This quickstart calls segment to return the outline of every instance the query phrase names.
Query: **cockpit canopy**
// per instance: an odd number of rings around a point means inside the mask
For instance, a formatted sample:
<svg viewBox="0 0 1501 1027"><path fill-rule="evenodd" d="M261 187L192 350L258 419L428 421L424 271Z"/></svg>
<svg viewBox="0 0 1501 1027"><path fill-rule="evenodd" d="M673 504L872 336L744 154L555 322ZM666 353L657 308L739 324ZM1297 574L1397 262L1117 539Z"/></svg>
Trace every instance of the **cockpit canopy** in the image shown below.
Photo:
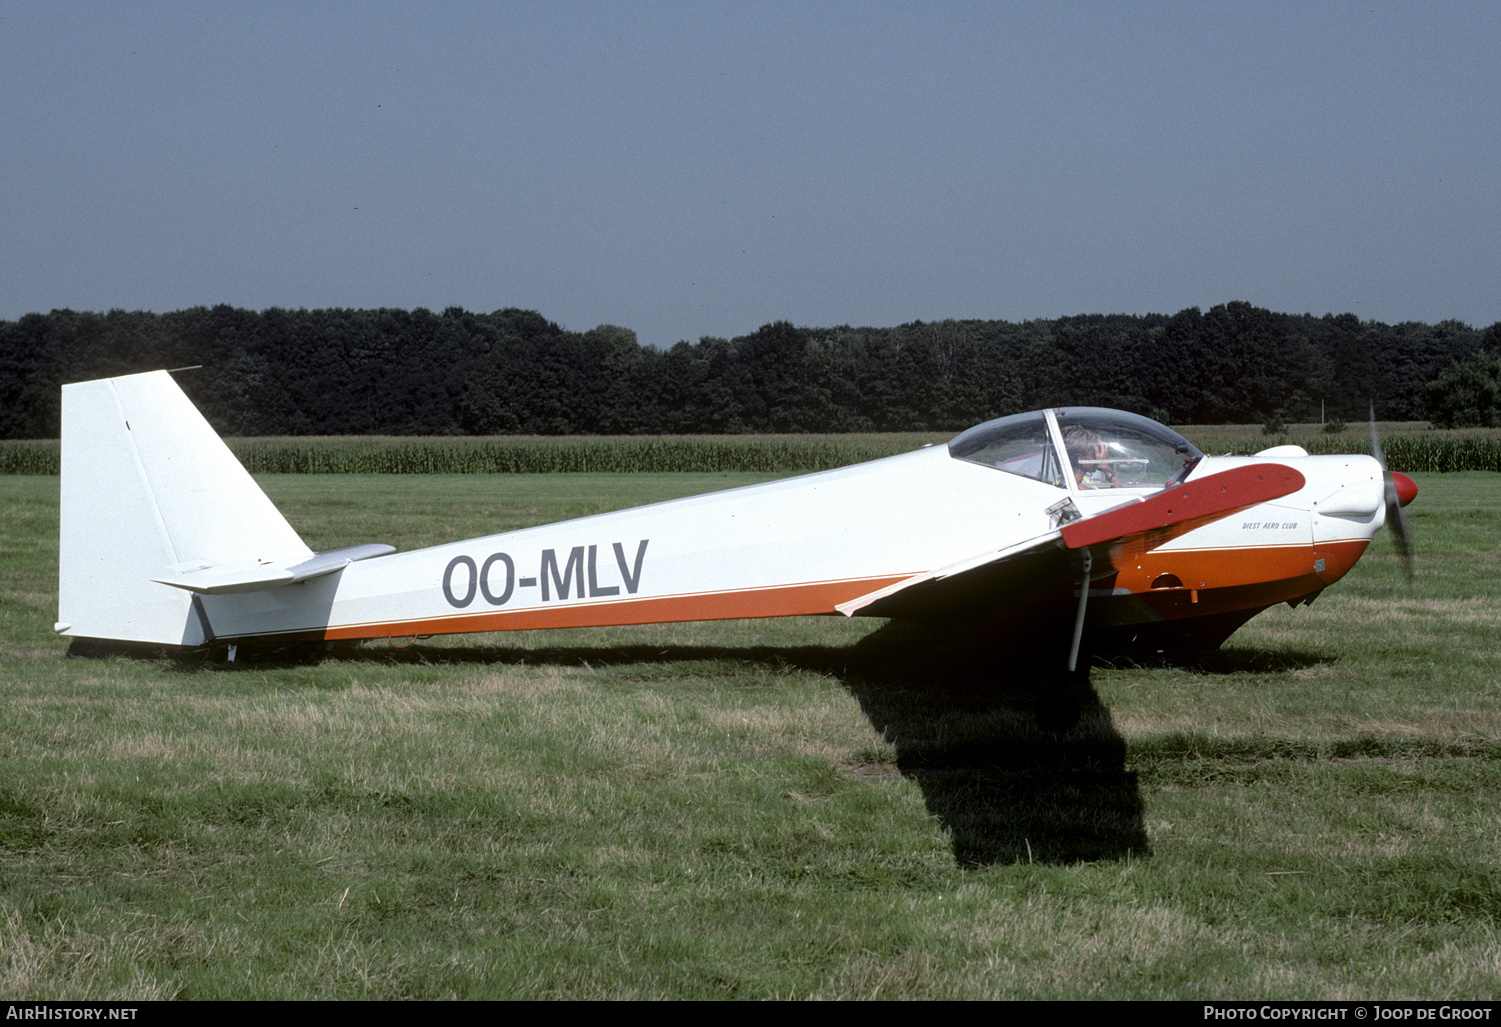
<svg viewBox="0 0 1501 1027"><path fill-rule="evenodd" d="M1120 488L1159 490L1181 482L1204 454L1173 430L1142 416L1106 408L1072 407L1013 415L981 424L956 436L948 445L953 457L1073 490Z"/></svg>

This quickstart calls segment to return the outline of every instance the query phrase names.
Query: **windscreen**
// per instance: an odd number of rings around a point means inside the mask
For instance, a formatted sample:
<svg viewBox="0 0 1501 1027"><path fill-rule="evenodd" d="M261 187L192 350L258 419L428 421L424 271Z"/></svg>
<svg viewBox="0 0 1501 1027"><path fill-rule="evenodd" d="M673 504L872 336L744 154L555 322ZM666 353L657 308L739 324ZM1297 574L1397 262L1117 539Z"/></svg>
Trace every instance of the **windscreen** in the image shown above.
<svg viewBox="0 0 1501 1027"><path fill-rule="evenodd" d="M1125 412L1101 408L1068 408L1056 410L1056 416L1076 487L1084 489L1117 488L1165 488L1182 481L1204 454L1176 432L1147 418Z"/></svg>
<svg viewBox="0 0 1501 1027"><path fill-rule="evenodd" d="M964 432L949 442L949 449L952 457L1063 487L1064 483L1054 447L1050 439L1044 415L1041 411L1010 416L987 422Z"/></svg>

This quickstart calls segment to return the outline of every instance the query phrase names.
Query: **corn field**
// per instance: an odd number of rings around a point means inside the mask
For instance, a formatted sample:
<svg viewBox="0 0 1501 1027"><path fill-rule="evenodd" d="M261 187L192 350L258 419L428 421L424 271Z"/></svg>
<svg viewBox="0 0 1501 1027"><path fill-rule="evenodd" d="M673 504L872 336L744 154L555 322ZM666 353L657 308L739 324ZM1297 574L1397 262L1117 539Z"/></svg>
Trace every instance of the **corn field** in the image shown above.
<svg viewBox="0 0 1501 1027"><path fill-rule="evenodd" d="M226 440L241 462L253 473L494 474L498 473L699 472L741 471L791 473L826 470L945 442L947 435L934 433L890 433L869 435L605 437L385 437L251 438ZM1389 467L1405 472L1501 471L1501 432L1480 430L1406 430L1396 427L1382 439ZM1275 438L1233 427L1185 428L1179 430L1208 453L1252 453L1275 445L1296 444L1315 454L1370 453L1368 434L1354 430L1337 435L1295 433ZM0 474L56 475L60 464L57 440L0 440Z"/></svg>
<svg viewBox="0 0 1501 1027"><path fill-rule="evenodd" d="M1406 473L1442 473L1464 471L1501 471L1501 432L1484 429L1439 430L1433 429L1416 430L1402 425L1379 425L1384 455L1390 469ZM1369 454L1371 449L1368 429L1362 424L1340 434L1296 433L1271 437L1239 427L1213 428L1182 427L1178 430L1208 454L1253 453L1279 445L1297 445L1314 455Z"/></svg>
<svg viewBox="0 0 1501 1027"><path fill-rule="evenodd" d="M892 440L874 443L852 435L846 439L770 437L637 437L511 440L502 438L446 439L331 440L315 443L296 440L247 440L232 448L252 473L430 473L448 474L730 471L792 472L822 470L890 455L916 447L915 443Z"/></svg>

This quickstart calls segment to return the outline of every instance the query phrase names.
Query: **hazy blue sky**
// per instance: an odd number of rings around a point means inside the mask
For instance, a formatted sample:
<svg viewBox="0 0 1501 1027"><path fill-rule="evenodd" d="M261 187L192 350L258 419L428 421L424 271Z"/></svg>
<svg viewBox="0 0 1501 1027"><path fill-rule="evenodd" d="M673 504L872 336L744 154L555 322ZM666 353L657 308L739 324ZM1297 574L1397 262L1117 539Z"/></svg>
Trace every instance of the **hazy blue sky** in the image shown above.
<svg viewBox="0 0 1501 1027"><path fill-rule="evenodd" d="M809 325L893 325L920 318L1033 318L1092 312L1167 313L1240 299L1279 311L1489 325L1501 315L1501 3L944 3L796 3L92 2L0 0L0 319L53 308L170 310L193 306L530 308L574 331L619 323L652 345L745 333L774 318Z"/></svg>

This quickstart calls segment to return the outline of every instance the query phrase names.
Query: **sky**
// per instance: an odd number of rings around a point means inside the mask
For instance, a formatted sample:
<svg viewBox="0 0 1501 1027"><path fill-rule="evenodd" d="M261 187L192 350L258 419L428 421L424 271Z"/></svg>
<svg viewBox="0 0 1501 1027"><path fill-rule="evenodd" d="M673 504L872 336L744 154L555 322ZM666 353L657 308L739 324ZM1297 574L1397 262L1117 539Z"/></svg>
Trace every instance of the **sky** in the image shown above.
<svg viewBox="0 0 1501 1027"><path fill-rule="evenodd" d="M1487 2L818 2L281 2L0 1L0 320L53 309L170 311L194 306L531 309L573 331L620 324L651 346L745 334L774 319L821 327L972 318L1018 321L1090 313L1169 313L1241 299L1282 313L1353 313L1363 320L1494 324L1501 313L1501 4Z"/></svg>

